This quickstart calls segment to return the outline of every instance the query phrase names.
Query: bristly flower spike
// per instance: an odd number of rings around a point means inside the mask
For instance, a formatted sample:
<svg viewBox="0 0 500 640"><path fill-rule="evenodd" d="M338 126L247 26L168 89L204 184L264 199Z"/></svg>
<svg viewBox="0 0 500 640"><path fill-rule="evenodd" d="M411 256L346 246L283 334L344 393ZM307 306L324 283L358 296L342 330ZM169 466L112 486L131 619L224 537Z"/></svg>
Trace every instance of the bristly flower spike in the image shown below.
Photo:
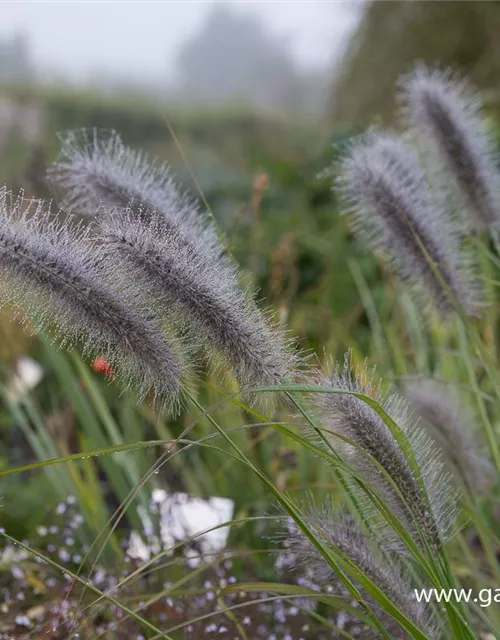
<svg viewBox="0 0 500 640"><path fill-rule="evenodd" d="M451 177L462 196L462 203L466 207L469 226L477 230L497 228L500 223L500 174L496 162L493 138L484 115L480 96L467 82L456 77L454 73L418 67L414 72L403 77L400 83L402 89L403 117L420 139L425 152L435 149L438 160L445 171L442 177L442 187L446 188Z"/></svg>
<svg viewBox="0 0 500 640"><path fill-rule="evenodd" d="M48 171L49 179L53 185L62 188L65 195L61 205L66 210L93 217L98 212L105 214L114 209L133 211L138 218L147 219L155 213L161 218L166 227L202 251L206 246L212 254L217 234L206 216L202 216L195 201L180 192L172 173L165 163L148 159L146 154L126 146L117 132L93 129L66 132L60 136L62 143L60 156Z"/></svg>
<svg viewBox="0 0 500 640"><path fill-rule="evenodd" d="M353 232L365 240L372 249L385 251L403 279L423 294L427 302L431 301L443 317L449 316L455 309L454 298L467 313L476 313L478 304L473 274L460 251L457 234L453 226L437 205L415 151L395 134L371 131L363 136L352 145L341 162L338 185L345 202Z"/></svg>
<svg viewBox="0 0 500 640"><path fill-rule="evenodd" d="M334 446L341 448L352 466L364 476L388 503L393 511L421 545L419 534L423 534L431 548L438 550L451 534L455 516L456 495L438 451L423 429L416 425L406 400L396 394L383 394L379 385L373 382L373 373L361 367L354 368L348 353L343 368L337 365L329 377L322 370L313 375L317 385L366 395L374 399L404 432L418 465L425 489L424 491L415 471L404 452L386 424L376 411L361 399L352 394L332 393L312 394L313 407L322 426L349 439L362 450L343 444L332 436ZM391 478L398 490L394 488L380 470L363 452L368 453Z"/></svg>
<svg viewBox="0 0 500 640"><path fill-rule="evenodd" d="M103 218L100 222L100 237L109 260L131 290L137 295L146 294L153 303L161 318L176 310L188 327L194 327L194 333L211 346L211 350L222 354L232 367L242 388L273 385L290 381L295 363L293 352L283 334L260 312L251 296L240 288L236 271L228 259L219 255L208 261L189 244L184 243L178 235L164 228L160 221L153 219L146 221L137 219L133 214L124 212Z"/></svg>
<svg viewBox="0 0 500 640"><path fill-rule="evenodd" d="M423 603L415 602L410 578L389 548L385 548L379 538L375 539L363 533L353 518L346 513L336 510L328 500L321 509L311 507L303 516L314 535L326 548L348 559L386 595L402 611L404 615L432 638L436 637L436 628L433 622L433 612ZM339 578L320 552L292 520L288 520L286 530L281 534L287 559L286 564L291 568L302 572L320 586L341 590L342 586ZM385 629L395 638L410 638L392 617L382 611L366 592L362 591L364 599L372 604L373 610L383 624Z"/></svg>
<svg viewBox="0 0 500 640"><path fill-rule="evenodd" d="M443 388L433 380L425 380L406 385L406 392L416 411L435 431L436 438L443 448L444 455L451 461L467 489L481 492L485 489L491 479L491 465L478 442L474 427L475 420L470 411L463 403L456 393Z"/></svg>
<svg viewBox="0 0 500 640"><path fill-rule="evenodd" d="M14 198L3 189L0 193L0 276L3 280L2 297L4 302L11 302L25 310L39 329L56 329L51 333L61 346L71 347L74 341L81 341L87 353L103 357L122 380L137 387L143 395L155 391L157 402L174 410L179 405L184 367L175 344L169 345L163 333L137 298L129 294L125 297L115 289L116 283L103 247L91 241L86 230L60 222L40 203L23 201L22 197Z"/></svg>

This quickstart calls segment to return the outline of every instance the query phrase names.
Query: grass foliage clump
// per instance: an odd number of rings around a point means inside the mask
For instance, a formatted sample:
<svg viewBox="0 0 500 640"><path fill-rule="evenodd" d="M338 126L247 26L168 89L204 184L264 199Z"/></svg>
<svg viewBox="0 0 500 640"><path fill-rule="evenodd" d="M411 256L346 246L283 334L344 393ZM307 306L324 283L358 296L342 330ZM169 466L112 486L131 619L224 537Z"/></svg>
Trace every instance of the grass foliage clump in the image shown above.
<svg viewBox="0 0 500 640"><path fill-rule="evenodd" d="M77 632L105 602L117 615L100 637L115 637L113 627L122 617L152 638L177 638L181 632L247 639L273 635L283 621L283 611L263 607L277 597L310 619L296 636L434 640L488 640L500 632L500 616L473 600L418 601L414 589L494 589L500 575L496 524L500 454L494 407L500 402L500 378L494 350L497 328L489 304L494 297L500 257L496 232L499 217L500 179L479 98L451 75L419 68L401 82L405 132L373 130L350 142L336 167L336 184L351 230L381 258L395 309L384 322L359 269L352 268L374 336L371 358L387 372L387 383L364 363L356 344L331 374L305 357L284 326L261 308L230 255L212 217L180 191L169 168L125 146L116 132L68 133L49 177L62 196L60 211L1 192L0 265L4 299L21 307L35 326L52 335L59 345L103 357L110 377L138 389L149 423L166 407L172 420L181 412L194 420L170 439L120 442L114 418L80 358L72 356L98 415L111 442L91 455L115 455L161 445L166 449L152 467L135 467L117 456L106 470L120 505L112 519L100 523L97 538L88 542L81 565L67 574L82 592L63 628ZM254 554L263 553L262 539L280 542L277 571L287 567L294 577L285 582L228 582L201 548L190 547L190 572L162 587L149 576L185 543L163 546L162 530L155 532L150 515L158 508L144 499L143 487L167 462L177 470L187 492L194 487L210 496L212 477L227 478L227 494L237 485L248 487L248 501L238 504L231 531L260 522ZM91 579L94 567L114 547L116 529L136 497L147 537L147 560L102 588ZM291 492L268 449L276 438L291 446L300 478L315 477L325 506L319 507L314 496L304 508ZM181 623L155 613L154 604L180 595L194 604ZM243 613L236 594L260 593L260 626ZM220 577L217 588L207 579L203 584L212 597L201 601L199 587L183 585L209 569ZM60 462L89 457L84 451L31 465L55 473ZM80 389L64 376L81 415L94 415ZM22 549L58 571L65 565L23 544ZM262 488L279 508L277 517L251 503L263 500ZM50 355L61 371L70 371L59 353ZM257 562L253 569L259 578L270 571ZM22 423L21 409L11 402L16 420ZM216 403L202 403L215 388ZM210 431L197 438L200 423ZM218 605L207 613L211 599Z"/></svg>

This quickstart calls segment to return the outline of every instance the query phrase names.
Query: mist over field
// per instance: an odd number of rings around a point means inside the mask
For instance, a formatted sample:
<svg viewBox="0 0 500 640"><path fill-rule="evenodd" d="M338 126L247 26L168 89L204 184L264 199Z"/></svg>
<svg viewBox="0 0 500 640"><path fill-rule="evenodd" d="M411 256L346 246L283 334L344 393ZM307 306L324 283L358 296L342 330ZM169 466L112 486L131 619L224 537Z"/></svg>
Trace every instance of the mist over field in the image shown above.
<svg viewBox="0 0 500 640"><path fill-rule="evenodd" d="M79 84L91 83L108 92L120 85L134 85L169 98L181 98L191 91L201 76L205 76L205 86L210 86L210 97L206 90L196 97L219 101L243 97L241 92L248 80L262 72L265 60L268 76L289 86L298 87L310 76L325 82L332 64L339 56L359 16L359 9L350 3L298 2L175 2L37 2L3 2L3 17L0 32L4 45L6 62L10 46L11 62L3 65L2 74L6 77L29 75L38 80L56 79ZM248 84L244 97L248 99L251 92L266 93L266 81L263 77L263 86ZM273 96L262 99L274 100Z"/></svg>

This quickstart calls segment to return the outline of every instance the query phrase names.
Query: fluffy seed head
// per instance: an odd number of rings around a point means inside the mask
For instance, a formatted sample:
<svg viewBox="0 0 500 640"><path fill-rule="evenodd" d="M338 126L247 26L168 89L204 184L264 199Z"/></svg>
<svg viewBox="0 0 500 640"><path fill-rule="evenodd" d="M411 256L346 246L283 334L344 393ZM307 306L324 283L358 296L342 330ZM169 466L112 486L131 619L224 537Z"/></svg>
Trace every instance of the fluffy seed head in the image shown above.
<svg viewBox="0 0 500 640"><path fill-rule="evenodd" d="M62 145L60 156L48 172L49 178L54 185L62 188L65 193L62 205L65 209L94 217L97 211L106 213L113 209L133 211L138 217L147 219L155 212L167 227L188 241L194 243L201 249L206 245L213 250L215 232L202 215L194 201L179 191L172 173L166 164L156 161L150 161L145 153L126 147L117 132L93 129L67 132L61 136Z"/></svg>
<svg viewBox="0 0 500 640"><path fill-rule="evenodd" d="M407 394L417 412L430 426L434 428L437 439L442 445L444 453L451 462L467 487L476 491L484 490L488 484L490 477L491 465L482 452L477 440L477 433L475 427L475 421L469 409L461 401L456 394L444 389L431 380L409 384L406 388Z"/></svg>
<svg viewBox="0 0 500 640"><path fill-rule="evenodd" d="M352 229L375 250L382 249L390 258L402 277L422 293L427 302L432 300L439 311L445 317L455 310L450 292L467 312L474 313L477 307L477 291L473 285L473 276L461 253L455 229L437 205L430 190L425 174L414 151L400 138L392 134L370 132L352 145L341 164L338 184L346 202Z"/></svg>
<svg viewBox="0 0 500 640"><path fill-rule="evenodd" d="M23 202L22 198L14 199L4 190L0 190L0 276L4 283L2 289L3 301L13 302L29 314L38 328L55 328L53 335L62 346L71 346L76 341L81 341L86 352L103 357L124 381L136 385L144 395L151 390L155 391L159 402L175 408L179 402L183 366L175 348L171 347L149 313L128 293L126 298L114 289L114 277L103 248L91 242L87 232L80 227L70 227L68 223L60 223L40 204Z"/></svg>
<svg viewBox="0 0 500 640"><path fill-rule="evenodd" d="M187 244L174 232L167 229L153 217L150 221L141 220L130 214L122 213L101 219L100 235L108 257L129 287L138 295L144 293L154 300L161 315L169 314L173 310L179 312L190 327L229 362L242 388L283 383L290 377L295 361L284 334L274 327L257 308L252 298L240 289L236 272L230 262L220 255L208 258L191 244Z"/></svg>
<svg viewBox="0 0 500 640"><path fill-rule="evenodd" d="M462 204L466 205L470 225L477 230L499 227L500 219L500 175L495 161L493 140L482 112L481 98L466 82L457 78L450 72L441 72L420 67L401 81L404 118L420 138L425 151L432 149L437 151L444 171L443 186L452 179L462 195Z"/></svg>
<svg viewBox="0 0 500 640"><path fill-rule="evenodd" d="M372 582L376 584L411 621L433 637L435 629L432 623L432 612L426 604L415 602L409 577L391 554L378 539L371 538L363 533L353 518L345 513L334 509L329 501L320 509L312 508L303 516L317 539L328 548L353 562ZM319 586L341 588L341 584L333 570L319 551L293 521L288 520L287 529L282 535L287 556L291 557L287 564L310 575ZM394 620L375 606L373 610L385 627L394 637L401 638L408 637ZM371 598L364 593L366 600L370 602Z"/></svg>
<svg viewBox="0 0 500 640"><path fill-rule="evenodd" d="M384 421L375 410L362 400L350 394L317 393L313 395L312 401L319 420L324 427L347 438L373 457L391 478L400 492L396 491L375 465L354 446L338 445L339 441L332 436L335 446L341 447L352 466L362 474L388 503L394 512L419 543L418 529L422 533L430 546L437 550L451 533L455 514L456 496L442 462L431 440L412 418L408 402L396 394L384 395L379 386L373 382L374 373L360 367L353 368L347 354L343 369L337 365L329 377L322 372L315 374L315 382L320 386L364 394L374 399L404 432L418 464L425 488L424 492L416 474L402 449Z"/></svg>

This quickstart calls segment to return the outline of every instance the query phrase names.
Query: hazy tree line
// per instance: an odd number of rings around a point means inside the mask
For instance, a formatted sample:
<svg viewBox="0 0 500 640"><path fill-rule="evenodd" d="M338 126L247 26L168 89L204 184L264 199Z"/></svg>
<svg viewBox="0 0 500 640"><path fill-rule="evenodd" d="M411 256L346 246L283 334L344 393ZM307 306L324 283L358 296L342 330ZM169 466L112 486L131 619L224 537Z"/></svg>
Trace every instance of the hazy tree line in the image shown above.
<svg viewBox="0 0 500 640"><path fill-rule="evenodd" d="M296 108L311 107L320 98L318 90L322 80L314 75L304 73L293 60L289 42L274 35L267 30L258 16L241 14L233 11L224 5L218 5L213 9L199 34L192 40L185 42L178 59L179 89L182 95L191 96L203 101L212 103L233 101L252 102L263 108L283 107Z"/></svg>
<svg viewBox="0 0 500 640"><path fill-rule="evenodd" d="M240 13L226 5L214 4L199 32L185 41L178 54L176 67L177 73L175 82L146 88L165 98L181 102L186 100L213 105L232 103L250 104L262 109L318 110L320 104L325 105L328 94L328 74L305 73L293 58L290 43L272 33L257 15ZM34 68L29 42L20 35L0 42L0 83L10 83L35 79ZM92 86L106 93L121 91L127 86L136 85L141 89L141 79L111 78L106 74L92 75Z"/></svg>
<svg viewBox="0 0 500 640"><path fill-rule="evenodd" d="M473 80L493 104L500 104L500 0L467 0L447 2L420 0L370 0L361 5L359 24L342 57L329 71L305 72L293 57L291 42L274 34L258 15L237 11L225 4L214 4L199 32L184 42L178 54L175 81L150 87L140 86L140 79L128 81L103 75L92 78L92 85L105 93L118 92L133 84L171 101L213 105L230 104L252 105L260 109L285 110L318 114L327 111L335 124L350 126L363 125L375 116L382 120L390 120L395 108L392 88L397 78L420 60L428 64L458 69ZM38 74L27 38L20 36L0 40L0 83L32 81Z"/></svg>

